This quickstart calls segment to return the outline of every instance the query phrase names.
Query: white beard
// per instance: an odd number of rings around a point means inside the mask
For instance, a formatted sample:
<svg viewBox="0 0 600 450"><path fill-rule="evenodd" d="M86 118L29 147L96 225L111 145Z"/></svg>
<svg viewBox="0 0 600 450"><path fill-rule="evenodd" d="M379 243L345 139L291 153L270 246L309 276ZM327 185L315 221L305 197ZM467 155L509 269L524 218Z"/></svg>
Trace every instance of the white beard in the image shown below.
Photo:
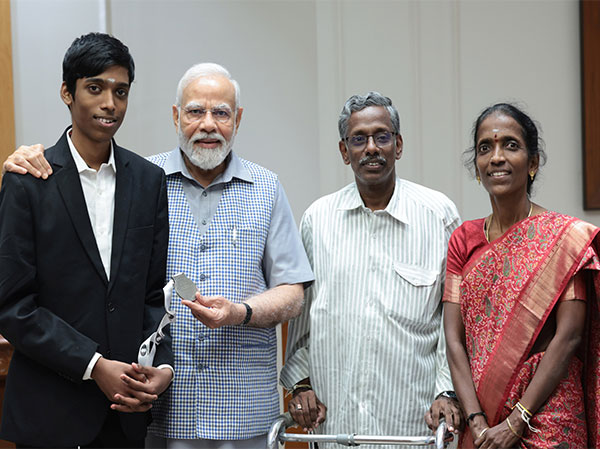
<svg viewBox="0 0 600 450"><path fill-rule="evenodd" d="M233 146L235 135L232 136L229 142L220 134L215 132L211 133L200 132L196 133L188 140L180 128L178 126L179 147L194 165L204 170L212 170L221 164L229 154ZM221 145L212 149L194 148L194 142L200 139L215 139L220 141Z"/></svg>

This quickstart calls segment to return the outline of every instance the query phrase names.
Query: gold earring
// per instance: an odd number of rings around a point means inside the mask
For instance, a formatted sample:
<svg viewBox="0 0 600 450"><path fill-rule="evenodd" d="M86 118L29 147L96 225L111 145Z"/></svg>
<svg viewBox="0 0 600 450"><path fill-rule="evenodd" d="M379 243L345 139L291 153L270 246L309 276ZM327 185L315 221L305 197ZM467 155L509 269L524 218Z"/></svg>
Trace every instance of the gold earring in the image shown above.
<svg viewBox="0 0 600 450"><path fill-rule="evenodd" d="M531 181L534 181L535 172L533 171L532 171L529 173Z"/></svg>
<svg viewBox="0 0 600 450"><path fill-rule="evenodd" d="M479 174L477 174L476 177L477 181L479 185L481 184L481 180Z"/></svg>

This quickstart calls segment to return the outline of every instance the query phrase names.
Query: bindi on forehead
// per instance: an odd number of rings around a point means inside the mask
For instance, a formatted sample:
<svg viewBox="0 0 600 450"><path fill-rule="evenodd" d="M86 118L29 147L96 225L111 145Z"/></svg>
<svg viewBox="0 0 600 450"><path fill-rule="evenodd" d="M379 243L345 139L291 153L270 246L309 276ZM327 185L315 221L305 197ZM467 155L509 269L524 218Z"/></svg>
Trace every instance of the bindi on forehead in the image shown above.
<svg viewBox="0 0 600 450"><path fill-rule="evenodd" d="M112 77L103 78L101 77L91 77L85 79L85 82L89 84L93 84L93 83L97 84L112 85L125 86L129 86L129 83L121 80L116 79Z"/></svg>
<svg viewBox="0 0 600 450"><path fill-rule="evenodd" d="M491 129L491 133L493 134L493 140L494 142L498 142L499 141L499 137L498 136L501 131L497 126L495 126Z"/></svg>

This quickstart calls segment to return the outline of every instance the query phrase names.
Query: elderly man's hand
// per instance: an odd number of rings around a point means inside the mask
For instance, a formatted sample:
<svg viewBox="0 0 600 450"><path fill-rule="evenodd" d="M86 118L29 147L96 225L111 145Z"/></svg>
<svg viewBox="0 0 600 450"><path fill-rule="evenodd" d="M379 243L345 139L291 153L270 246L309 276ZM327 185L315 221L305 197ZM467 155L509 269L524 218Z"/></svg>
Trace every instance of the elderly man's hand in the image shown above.
<svg viewBox="0 0 600 450"><path fill-rule="evenodd" d="M194 317L210 328L217 328L230 325L240 325L244 320L246 316L246 309L242 304L234 303L223 297L204 297L200 293L196 293L195 301L182 300L182 303L189 308Z"/></svg>
<svg viewBox="0 0 600 450"><path fill-rule="evenodd" d="M28 173L37 178L41 178L45 179L52 174L52 170L44 155L44 146L40 144L29 146L21 146L7 158L2 167L2 173L11 172L22 174Z"/></svg>
<svg viewBox="0 0 600 450"><path fill-rule="evenodd" d="M445 397L438 397L432 404L430 408L425 415L425 420L430 429L436 430L439 425L440 418L444 416L449 432L455 432L462 429L464 426L464 417L458 401L456 400Z"/></svg>
<svg viewBox="0 0 600 450"><path fill-rule="evenodd" d="M326 407L317 397L312 389L307 389L296 393L288 403L288 409L294 421L306 431L313 430L326 419Z"/></svg>

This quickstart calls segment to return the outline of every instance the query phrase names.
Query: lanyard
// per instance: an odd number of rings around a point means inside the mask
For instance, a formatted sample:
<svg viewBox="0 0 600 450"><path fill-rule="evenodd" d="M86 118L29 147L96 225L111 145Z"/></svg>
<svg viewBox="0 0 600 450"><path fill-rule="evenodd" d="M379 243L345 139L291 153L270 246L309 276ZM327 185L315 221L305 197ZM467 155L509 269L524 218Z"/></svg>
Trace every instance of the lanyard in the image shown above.
<svg viewBox="0 0 600 450"><path fill-rule="evenodd" d="M165 336L164 329L173 322L175 321L175 312L171 308L171 302L174 287L177 295L183 299L194 300L197 289L196 285L183 273L178 273L172 277L163 289L164 297L164 306L166 311L159 324L156 331L149 336L141 345L138 352L138 364L145 366L152 366L157 347L161 343Z"/></svg>

